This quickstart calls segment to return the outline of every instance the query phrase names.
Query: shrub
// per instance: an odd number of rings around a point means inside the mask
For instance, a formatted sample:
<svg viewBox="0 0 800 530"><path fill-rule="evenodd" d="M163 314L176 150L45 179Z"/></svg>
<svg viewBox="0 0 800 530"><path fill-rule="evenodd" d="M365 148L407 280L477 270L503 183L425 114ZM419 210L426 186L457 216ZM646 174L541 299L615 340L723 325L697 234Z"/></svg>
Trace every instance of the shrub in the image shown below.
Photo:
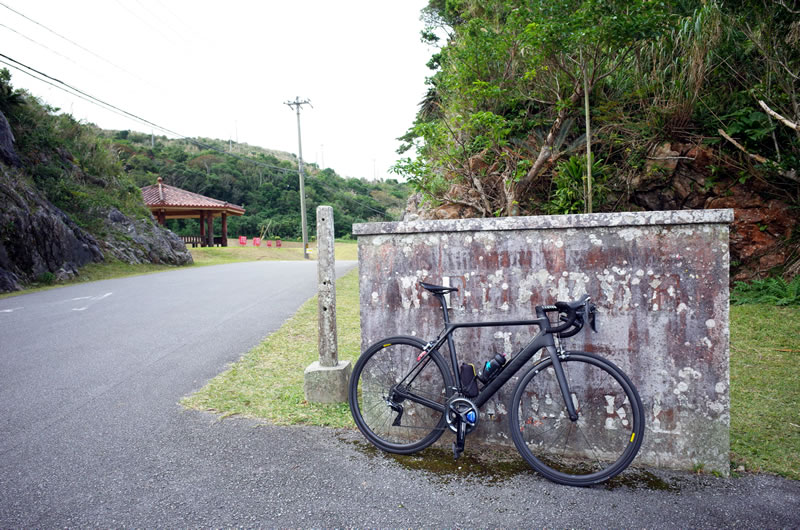
<svg viewBox="0 0 800 530"><path fill-rule="evenodd" d="M731 304L738 305L756 303L767 304L781 306L800 305L800 276L796 276L792 281L788 282L779 277L775 278L768 278L761 280L756 280L749 284L742 282L736 282L731 295Z"/></svg>

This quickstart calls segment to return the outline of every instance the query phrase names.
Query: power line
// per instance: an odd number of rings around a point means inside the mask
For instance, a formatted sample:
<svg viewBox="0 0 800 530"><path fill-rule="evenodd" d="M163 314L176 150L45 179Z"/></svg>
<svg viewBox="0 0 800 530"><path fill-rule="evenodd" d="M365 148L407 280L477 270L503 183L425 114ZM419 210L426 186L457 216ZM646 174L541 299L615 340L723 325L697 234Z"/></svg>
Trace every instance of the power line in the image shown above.
<svg viewBox="0 0 800 530"><path fill-rule="evenodd" d="M253 159L236 155L203 143L195 139L171 130L97 98L62 81L24 64L0 52L0 56L14 63L19 66L0 60L0 62L39 80L95 105L120 115L150 126L154 128L190 142L204 149L215 151L225 155L263 167L282 171L295 172L293 169L270 165ZM20 66L46 78L42 79L18 67ZM67 90L58 85L69 88Z"/></svg>
<svg viewBox="0 0 800 530"><path fill-rule="evenodd" d="M4 24L0 23L0 27L2 27L39 46L46 49L51 52L77 65L79 64L69 57L60 53L45 45L40 43L33 39Z"/></svg>
<svg viewBox="0 0 800 530"><path fill-rule="evenodd" d="M119 0L116 0L116 3L126 11L152 30L157 33L171 45L176 45L178 44L174 41L166 34L158 28L153 25L147 20L141 17L135 12ZM137 1L138 4L143 8L142 4Z"/></svg>
<svg viewBox="0 0 800 530"><path fill-rule="evenodd" d="M121 71L131 76L144 81L136 75L117 65L111 61L101 56L76 42L62 35L42 24L34 20L20 12L10 7L1 1L0 6L4 7L9 10L27 20L41 27L51 33L95 57L107 63Z"/></svg>
<svg viewBox="0 0 800 530"><path fill-rule="evenodd" d="M226 152L215 147L201 142L193 138L178 135L178 139L185 140L197 146L207 150L211 150L252 164L267 168L286 172L295 173L295 169L288 168L266 164L257 160L243 157ZM100 106L94 101L77 93L74 93L52 82L47 79L43 79L12 64L0 59L0 63L4 64L37 80L52 86L76 97L95 105ZM320 186L333 195L342 191L330 187L328 184L315 175L307 175L311 181ZM379 210L361 202L360 206L381 215L385 219L392 220L392 217L384 211ZM100 107L125 117L131 118L117 111L112 108ZM152 125L160 130L167 130L156 125Z"/></svg>
<svg viewBox="0 0 800 530"><path fill-rule="evenodd" d="M295 169L276 166L228 152L166 128L97 98L62 81L24 64L0 52L0 56L15 64L0 59L0 63L4 64L31 77L90 103L119 115L151 126L160 131L166 132L175 136L179 139L187 141L203 149L214 151L233 158L265 168L294 173ZM308 175L311 179L331 192L335 193L339 191L331 188L323 181L314 175ZM388 219L392 219L386 213L361 202L361 206L377 213ZM43 78L30 73L34 72Z"/></svg>
<svg viewBox="0 0 800 530"><path fill-rule="evenodd" d="M165 128L138 116L88 94L60 80L22 63L4 54L0 53L0 56L12 62L51 80L87 97L107 107L109 107L121 112L130 117L164 131L177 136L184 136L180 134Z"/></svg>

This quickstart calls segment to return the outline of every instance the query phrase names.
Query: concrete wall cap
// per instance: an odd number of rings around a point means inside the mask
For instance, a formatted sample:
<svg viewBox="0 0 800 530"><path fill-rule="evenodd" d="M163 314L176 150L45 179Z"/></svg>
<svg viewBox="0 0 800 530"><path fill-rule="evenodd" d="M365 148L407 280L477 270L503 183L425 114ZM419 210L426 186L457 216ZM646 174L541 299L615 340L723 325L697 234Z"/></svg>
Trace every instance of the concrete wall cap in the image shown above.
<svg viewBox="0 0 800 530"><path fill-rule="evenodd" d="M490 218L477 218L402 222L362 223L353 225L353 234L359 236L382 234L403 234L441 232L497 231L502 230L532 230L609 227L702 224L730 224L733 220L733 209L709 209L707 210L684 210L637 212L626 212L512 217Z"/></svg>

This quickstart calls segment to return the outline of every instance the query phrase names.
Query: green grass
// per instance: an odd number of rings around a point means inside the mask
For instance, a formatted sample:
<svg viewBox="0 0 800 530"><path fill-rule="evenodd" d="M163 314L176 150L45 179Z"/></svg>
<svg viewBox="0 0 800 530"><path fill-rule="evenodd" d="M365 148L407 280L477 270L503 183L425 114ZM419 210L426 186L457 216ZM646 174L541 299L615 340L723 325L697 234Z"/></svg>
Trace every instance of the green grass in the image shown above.
<svg viewBox="0 0 800 530"><path fill-rule="evenodd" d="M800 366L800 307L791 308L752 304L731 307L731 456L734 469L742 465L749 471L774 473L800 481L800 378L797 373Z"/></svg>
<svg viewBox="0 0 800 530"><path fill-rule="evenodd" d="M240 246L237 240L229 239L229 247L207 247L189 248L196 265L214 265L237 262L271 260L303 260L302 243L292 242L284 242L281 248L272 247L267 248L264 242L259 248L252 245L252 240L248 240L248 246ZM357 260L357 243L353 241L346 242L336 241L335 246L335 259L340 261L351 260ZM315 243L309 243L310 259L316 259L317 249Z"/></svg>
<svg viewBox="0 0 800 530"><path fill-rule="evenodd" d="M347 404L313 404L305 401L303 390L304 369L318 358L317 339L317 300L316 296L302 305L298 312L279 329L227 370L213 379L202 389L181 401L188 408L221 412L224 416L233 415L266 419L277 424L308 424L338 427L352 426ZM358 292L358 270L353 270L336 281L339 360L355 360L360 353L360 322Z"/></svg>
<svg viewBox="0 0 800 530"><path fill-rule="evenodd" d="M194 266L202 266L241 262L268 260L304 260L301 243L286 242L282 248L253 247L250 239L249 246L241 247L232 239L230 247L202 247L189 249L194 259ZM53 283L42 282L32 284L19 291L0 294L0 299L61 287L72 284L146 274L175 269L179 266L148 264L129 264L117 261L99 263L92 263L80 269L77 277L71 280ZM357 260L357 243L353 241L336 241L335 246L335 259L343 261L348 260ZM316 245L311 245L310 259L316 259Z"/></svg>

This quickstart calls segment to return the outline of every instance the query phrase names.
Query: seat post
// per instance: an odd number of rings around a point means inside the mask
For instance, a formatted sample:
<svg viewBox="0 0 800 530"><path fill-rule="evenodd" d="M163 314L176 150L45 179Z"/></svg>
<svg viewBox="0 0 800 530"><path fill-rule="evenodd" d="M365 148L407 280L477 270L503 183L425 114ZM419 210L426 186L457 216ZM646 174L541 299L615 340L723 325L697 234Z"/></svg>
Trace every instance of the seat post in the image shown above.
<svg viewBox="0 0 800 530"><path fill-rule="evenodd" d="M450 323L447 304L446 299L444 294L438 294L434 296L436 296L439 300L442 307L444 322L446 325Z"/></svg>

